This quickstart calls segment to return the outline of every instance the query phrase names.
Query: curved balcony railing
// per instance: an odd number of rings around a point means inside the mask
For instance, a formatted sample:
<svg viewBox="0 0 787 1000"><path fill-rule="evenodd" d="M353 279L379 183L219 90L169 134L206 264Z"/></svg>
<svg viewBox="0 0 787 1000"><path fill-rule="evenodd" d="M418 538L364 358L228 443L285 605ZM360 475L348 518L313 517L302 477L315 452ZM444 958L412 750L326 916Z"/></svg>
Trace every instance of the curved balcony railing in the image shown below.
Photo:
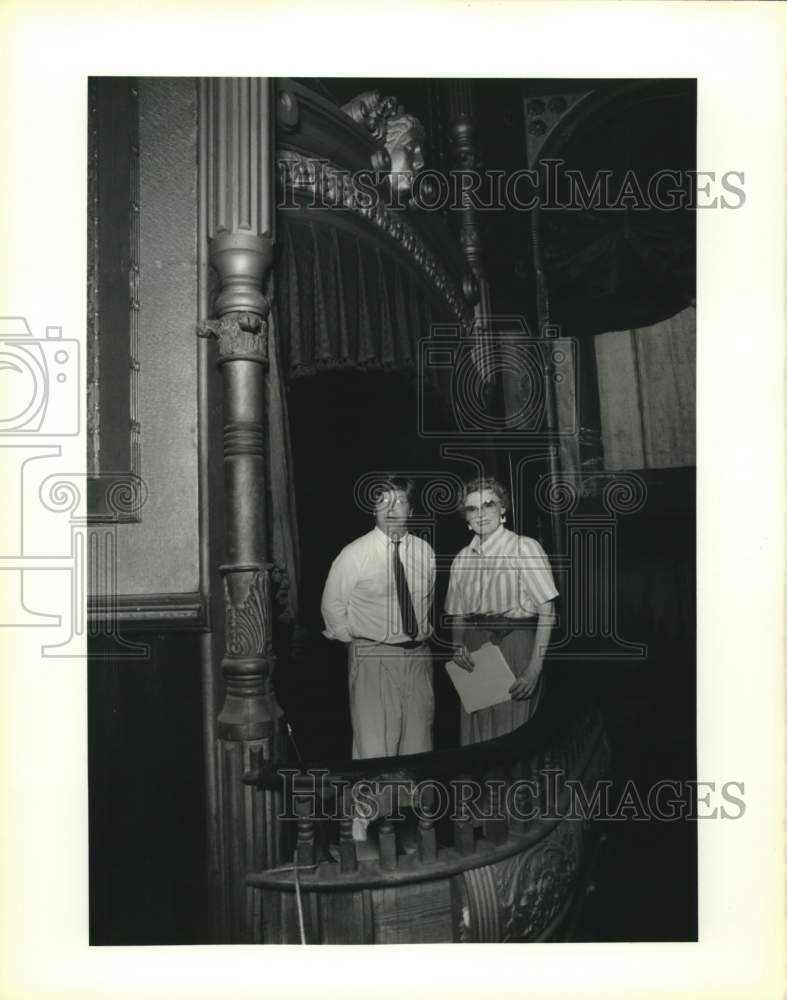
<svg viewBox="0 0 787 1000"><path fill-rule="evenodd" d="M594 787L607 771L608 749L601 717L595 708L579 697L570 702L547 699L535 719L504 737L471 746L411 756L280 766L258 759L243 780L258 789L280 789L289 808L282 824L290 830L293 863L249 875L247 882L261 897L260 935L264 941L322 943L543 940L565 935L587 883L596 841L590 821ZM380 806L374 846L361 848L351 835L358 799Z"/></svg>

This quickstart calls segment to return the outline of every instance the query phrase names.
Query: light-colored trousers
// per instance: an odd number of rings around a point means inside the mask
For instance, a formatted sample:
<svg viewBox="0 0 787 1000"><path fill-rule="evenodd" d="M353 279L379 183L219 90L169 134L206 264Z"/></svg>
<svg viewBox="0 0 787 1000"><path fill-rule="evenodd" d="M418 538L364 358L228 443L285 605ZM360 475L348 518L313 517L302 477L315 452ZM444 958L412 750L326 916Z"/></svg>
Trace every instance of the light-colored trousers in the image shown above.
<svg viewBox="0 0 787 1000"><path fill-rule="evenodd" d="M434 715L433 668L428 644L424 644L412 650L361 639L354 639L349 647L349 695L353 737L352 757L356 759L426 752L432 750L432 731Z"/></svg>

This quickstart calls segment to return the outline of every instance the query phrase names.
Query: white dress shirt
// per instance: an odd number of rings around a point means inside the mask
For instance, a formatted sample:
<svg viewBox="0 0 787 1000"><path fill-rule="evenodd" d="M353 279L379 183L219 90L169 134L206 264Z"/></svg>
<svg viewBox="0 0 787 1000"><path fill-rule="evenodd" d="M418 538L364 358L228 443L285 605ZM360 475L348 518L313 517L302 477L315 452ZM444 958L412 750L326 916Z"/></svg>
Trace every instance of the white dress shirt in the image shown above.
<svg viewBox="0 0 787 1000"><path fill-rule="evenodd" d="M347 642L359 637L390 643L404 643L412 639L404 631L397 594L392 560L396 553L393 541L385 532L376 527L346 546L333 562L323 592L321 608L326 627L323 634L329 638ZM400 538L399 556L404 568L418 624L417 640L425 639L431 634L430 611L435 579L435 563L433 549L417 536L407 533Z"/></svg>

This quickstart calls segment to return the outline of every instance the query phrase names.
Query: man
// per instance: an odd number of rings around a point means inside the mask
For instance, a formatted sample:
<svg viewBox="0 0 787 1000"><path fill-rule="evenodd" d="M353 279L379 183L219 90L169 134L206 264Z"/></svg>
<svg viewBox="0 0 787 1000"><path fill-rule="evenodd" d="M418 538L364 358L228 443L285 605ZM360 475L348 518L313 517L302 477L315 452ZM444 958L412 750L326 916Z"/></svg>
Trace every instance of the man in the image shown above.
<svg viewBox="0 0 787 1000"><path fill-rule="evenodd" d="M414 482L406 477L392 476L382 480L374 496L375 528L346 546L332 564L323 592L322 607L326 636L348 645L350 710L353 732L353 758L363 758L431 751L434 704L431 655L426 641L431 632L430 611L435 579L434 552L428 544L407 531L414 496Z"/></svg>

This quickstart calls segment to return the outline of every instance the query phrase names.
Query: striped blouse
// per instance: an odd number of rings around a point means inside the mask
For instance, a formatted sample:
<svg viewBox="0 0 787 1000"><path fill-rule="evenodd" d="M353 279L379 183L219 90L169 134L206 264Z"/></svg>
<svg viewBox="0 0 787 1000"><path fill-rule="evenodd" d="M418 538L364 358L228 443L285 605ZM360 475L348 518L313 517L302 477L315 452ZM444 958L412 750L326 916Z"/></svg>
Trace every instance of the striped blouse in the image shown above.
<svg viewBox="0 0 787 1000"><path fill-rule="evenodd" d="M468 546L459 552L452 563L444 613L451 615L500 614L515 618L537 616L539 606L553 599L557 593L547 555L535 539L518 535L501 525L484 541L477 534Z"/></svg>

